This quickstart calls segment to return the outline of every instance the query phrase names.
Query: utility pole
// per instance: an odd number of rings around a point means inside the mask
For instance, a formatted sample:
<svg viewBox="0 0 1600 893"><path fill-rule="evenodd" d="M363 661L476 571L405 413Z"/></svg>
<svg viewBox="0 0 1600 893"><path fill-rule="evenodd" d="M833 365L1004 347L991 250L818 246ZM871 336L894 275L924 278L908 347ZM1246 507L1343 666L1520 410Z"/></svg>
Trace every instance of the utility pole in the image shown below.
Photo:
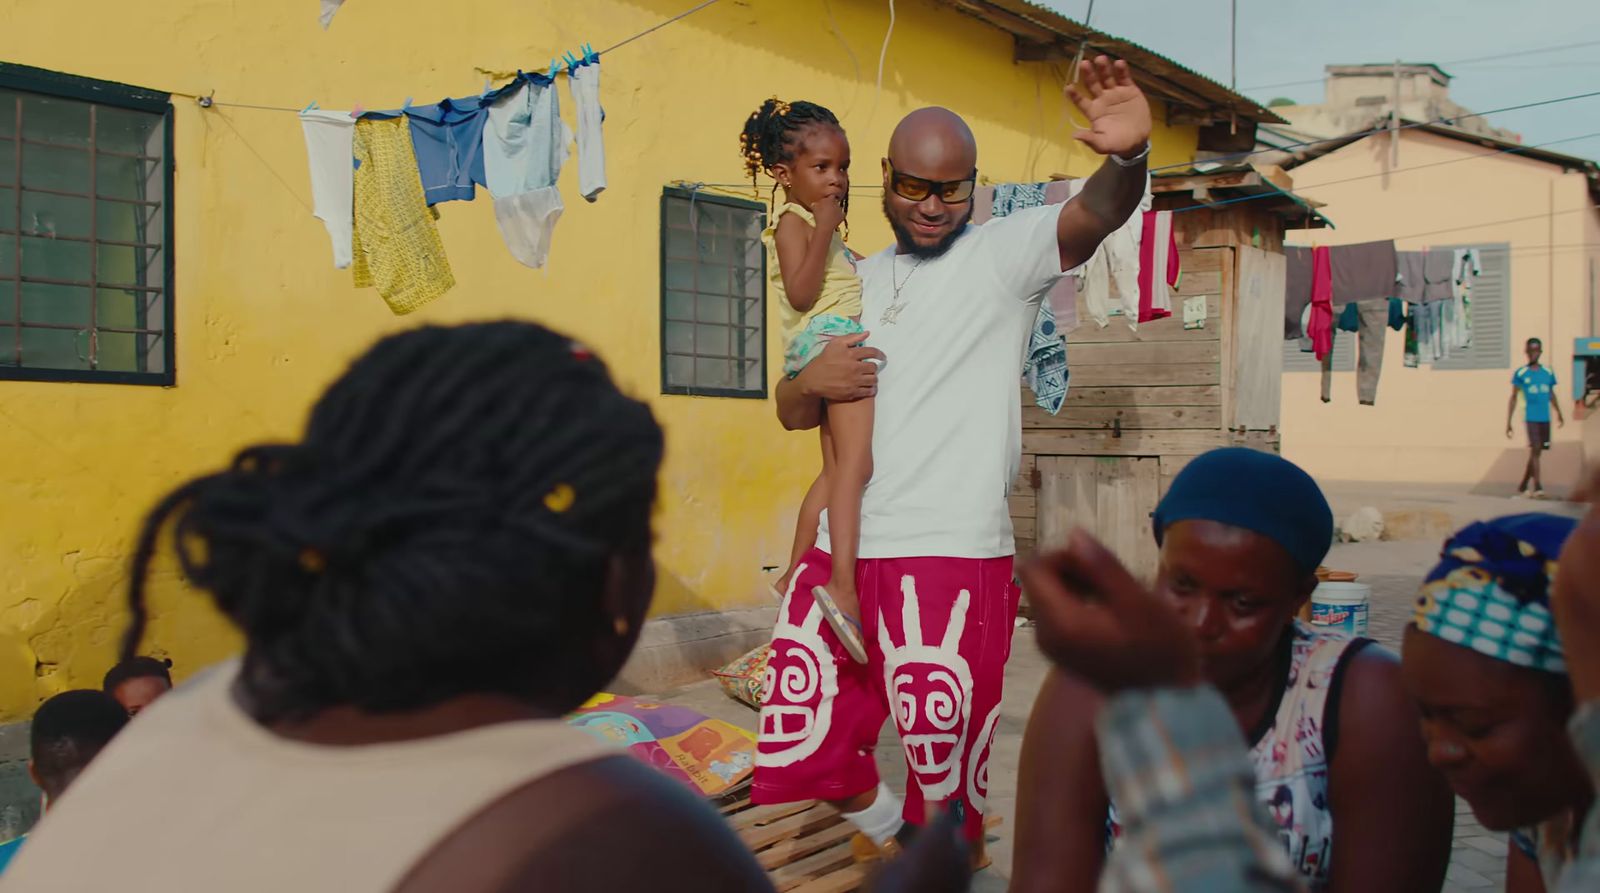
<svg viewBox="0 0 1600 893"><path fill-rule="evenodd" d="M1390 128L1391 147L1390 169L1398 167L1399 161L1399 141L1400 95L1400 60L1397 59L1394 64L1392 79L1392 98Z"/></svg>
<svg viewBox="0 0 1600 893"><path fill-rule="evenodd" d="M1230 89L1237 90L1237 10L1238 0L1231 0L1230 49Z"/></svg>

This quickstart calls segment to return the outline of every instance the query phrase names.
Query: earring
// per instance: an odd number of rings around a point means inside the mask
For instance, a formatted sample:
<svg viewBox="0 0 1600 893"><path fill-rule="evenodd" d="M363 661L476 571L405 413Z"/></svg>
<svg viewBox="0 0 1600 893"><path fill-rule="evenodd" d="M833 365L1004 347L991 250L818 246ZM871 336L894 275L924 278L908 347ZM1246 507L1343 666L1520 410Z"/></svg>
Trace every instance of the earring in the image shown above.
<svg viewBox="0 0 1600 893"><path fill-rule="evenodd" d="M613 623L614 632L619 638L628 636L631 628L631 625L625 617L619 616L614 618Z"/></svg>

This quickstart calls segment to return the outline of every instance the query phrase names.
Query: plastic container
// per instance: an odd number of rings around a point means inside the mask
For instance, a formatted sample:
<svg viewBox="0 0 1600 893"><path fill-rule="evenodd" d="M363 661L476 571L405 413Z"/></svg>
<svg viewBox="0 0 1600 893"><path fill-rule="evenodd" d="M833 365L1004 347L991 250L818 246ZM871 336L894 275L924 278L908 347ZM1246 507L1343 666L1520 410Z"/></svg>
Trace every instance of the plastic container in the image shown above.
<svg viewBox="0 0 1600 893"><path fill-rule="evenodd" d="M1371 588L1368 584L1356 582L1323 582L1318 585L1311 598L1311 623L1328 631L1341 633L1351 636L1366 636L1368 632L1368 615L1370 602Z"/></svg>

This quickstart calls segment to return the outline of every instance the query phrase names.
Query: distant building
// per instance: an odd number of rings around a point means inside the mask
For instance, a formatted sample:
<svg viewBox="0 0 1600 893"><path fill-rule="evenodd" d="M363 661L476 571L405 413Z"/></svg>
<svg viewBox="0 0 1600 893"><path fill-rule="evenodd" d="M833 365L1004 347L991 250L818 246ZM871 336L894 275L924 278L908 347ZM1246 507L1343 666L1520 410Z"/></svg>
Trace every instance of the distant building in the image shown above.
<svg viewBox="0 0 1600 893"><path fill-rule="evenodd" d="M1449 125L1463 132L1520 144L1520 134L1492 126L1486 117L1478 116L1452 100L1448 92L1452 76L1433 63L1375 63L1371 64L1326 66L1325 100L1318 104L1272 105L1274 111L1287 121L1286 125L1263 123L1257 131L1258 142L1262 148L1287 147L1281 155L1269 154L1258 157L1257 161L1288 167L1321 154L1316 147L1300 147L1301 144L1384 127L1397 106L1400 118L1415 121L1449 120Z"/></svg>
<svg viewBox="0 0 1600 893"><path fill-rule="evenodd" d="M1520 419L1513 440L1505 439L1504 424L1512 371L1523 363L1523 343L1532 336L1545 340L1545 363L1560 379L1559 397L1572 420L1571 362L1574 338L1595 335L1600 307L1600 169L1589 159L1521 145L1520 137L1469 113L1449 98L1447 74L1432 64L1329 66L1324 104L1274 107L1289 125L1262 123L1256 132L1260 149L1319 140L1256 158L1292 169L1296 193L1316 201L1338 229L1290 232L1289 243L1335 245L1393 238L1399 250L1433 247L1476 247L1485 272L1473 294L1473 346L1437 363L1404 367L1403 333L1389 331L1375 407L1357 404L1355 334L1337 333L1330 404L1320 401L1320 366L1294 342L1286 342L1281 412L1283 453L1321 478L1354 481L1470 483L1489 493L1513 490L1527 454ZM1544 471L1547 485L1575 484L1581 452L1576 424L1558 432ZM1388 132L1372 133L1388 123L1399 72L1398 146Z"/></svg>

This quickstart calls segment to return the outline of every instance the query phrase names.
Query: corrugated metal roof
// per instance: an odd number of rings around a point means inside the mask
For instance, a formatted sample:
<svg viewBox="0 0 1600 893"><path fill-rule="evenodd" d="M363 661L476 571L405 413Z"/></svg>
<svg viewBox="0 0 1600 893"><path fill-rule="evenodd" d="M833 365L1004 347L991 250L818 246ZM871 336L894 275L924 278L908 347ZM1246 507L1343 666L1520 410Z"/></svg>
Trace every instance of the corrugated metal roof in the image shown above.
<svg viewBox="0 0 1600 893"><path fill-rule="evenodd" d="M1195 112L1199 116L1224 121L1232 117L1263 123L1285 123L1283 119L1265 106L1169 58L1136 43L1085 26L1031 0L943 0L939 1L1013 35L1016 42L1016 58L1020 61L1049 61L1070 60L1086 45L1087 53L1104 53L1127 60L1143 90L1170 105Z"/></svg>

